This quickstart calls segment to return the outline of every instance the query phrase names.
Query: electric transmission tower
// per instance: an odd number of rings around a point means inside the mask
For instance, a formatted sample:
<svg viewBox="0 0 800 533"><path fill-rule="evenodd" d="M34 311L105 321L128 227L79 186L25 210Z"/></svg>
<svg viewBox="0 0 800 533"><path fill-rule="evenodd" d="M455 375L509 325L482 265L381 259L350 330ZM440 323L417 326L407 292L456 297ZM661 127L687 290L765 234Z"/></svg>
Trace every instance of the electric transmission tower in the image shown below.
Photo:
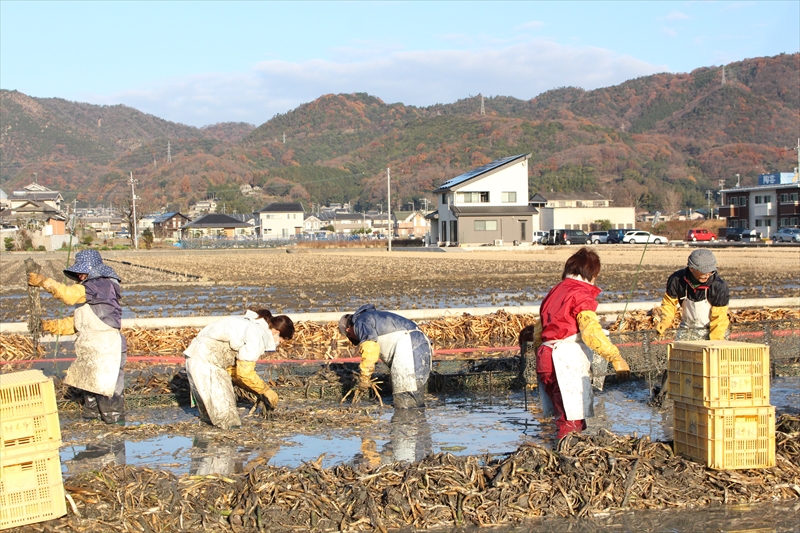
<svg viewBox="0 0 800 533"><path fill-rule="evenodd" d="M482 94L481 96L481 100L480 115L485 115L485 111L484 98Z"/></svg>
<svg viewBox="0 0 800 533"><path fill-rule="evenodd" d="M168 164L172 162L171 155L171 145L169 141L168 141L167 160Z"/></svg>

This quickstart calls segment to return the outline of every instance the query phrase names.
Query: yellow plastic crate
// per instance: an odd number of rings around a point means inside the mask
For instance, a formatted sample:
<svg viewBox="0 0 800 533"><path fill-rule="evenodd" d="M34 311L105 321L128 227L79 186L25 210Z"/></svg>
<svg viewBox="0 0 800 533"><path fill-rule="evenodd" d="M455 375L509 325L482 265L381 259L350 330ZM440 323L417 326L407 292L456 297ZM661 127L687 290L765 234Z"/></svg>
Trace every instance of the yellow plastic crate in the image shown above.
<svg viewBox="0 0 800 533"><path fill-rule="evenodd" d="M58 449L62 442L53 384L52 380L48 378L39 370L0 375L0 454L5 458Z"/></svg>
<svg viewBox="0 0 800 533"><path fill-rule="evenodd" d="M668 368L669 374L668 391L671 399L677 402L690 403L707 407L741 407L769 405L769 347L761 344L727 341L700 341L684 342L678 341L668 345Z"/></svg>
<svg viewBox="0 0 800 533"><path fill-rule="evenodd" d="M28 370L14 373L0 374L0 420L12 420L39 415L44 415L57 412L56 398L52 379L47 377L39 370Z"/></svg>
<svg viewBox="0 0 800 533"><path fill-rule="evenodd" d="M775 465L775 410L774 406L717 408L711 408L678 402L674 402L674 449L676 453L702 463L711 468L721 470L767 468Z"/></svg>
<svg viewBox="0 0 800 533"><path fill-rule="evenodd" d="M0 529L4 529L57 518L66 514L66 505L60 464L59 451L56 449L48 452L30 454L28 457L6 458L4 454L0 460Z"/></svg>

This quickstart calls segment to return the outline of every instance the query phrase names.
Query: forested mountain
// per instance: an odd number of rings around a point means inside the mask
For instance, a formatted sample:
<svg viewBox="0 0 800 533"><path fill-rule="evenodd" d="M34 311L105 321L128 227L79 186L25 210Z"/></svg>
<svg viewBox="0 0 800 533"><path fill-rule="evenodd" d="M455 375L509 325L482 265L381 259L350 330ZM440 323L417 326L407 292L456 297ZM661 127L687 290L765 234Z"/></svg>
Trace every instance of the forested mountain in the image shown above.
<svg viewBox="0 0 800 533"><path fill-rule="evenodd" d="M793 147L800 133L800 54L751 59L726 65L724 79L721 67L702 68L688 74L658 74L591 91L574 88L554 89L527 101L505 96L484 98L485 114L480 114L481 95L425 108L388 103L364 93L325 95L256 127L238 122L195 128L166 121L125 106L98 106L55 99L32 98L15 91L0 91L0 188L9 191L33 181L61 191L65 198L93 204L126 201L128 190L125 181L131 171L139 181L137 192L148 210L164 207L183 210L193 202L214 194L234 210L246 212L275 200L301 200L304 204L350 201L366 208L386 201L386 167L391 167L394 207L419 201L444 180L499 157L531 152L531 191L597 191L614 199L617 204L659 208L666 204L705 206L705 190L719 188L718 180L725 179L730 186L738 173L743 184L754 183L757 173L790 170L798 163ZM259 186L262 194L245 196L239 192L242 185Z"/></svg>

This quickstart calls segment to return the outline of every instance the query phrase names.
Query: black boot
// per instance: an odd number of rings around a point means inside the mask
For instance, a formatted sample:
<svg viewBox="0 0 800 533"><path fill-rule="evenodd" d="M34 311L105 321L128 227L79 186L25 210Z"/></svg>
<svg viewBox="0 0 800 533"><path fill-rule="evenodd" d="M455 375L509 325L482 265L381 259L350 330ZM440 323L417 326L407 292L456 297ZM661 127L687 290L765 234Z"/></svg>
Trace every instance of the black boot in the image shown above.
<svg viewBox="0 0 800 533"><path fill-rule="evenodd" d="M103 396L98 396L97 402L101 417L105 423L123 425L125 424L124 405L124 395L120 394L115 394L111 397Z"/></svg>
<svg viewBox="0 0 800 533"><path fill-rule="evenodd" d="M85 392L83 396L83 401L82 418L88 420L100 419L102 417L99 409L96 394Z"/></svg>

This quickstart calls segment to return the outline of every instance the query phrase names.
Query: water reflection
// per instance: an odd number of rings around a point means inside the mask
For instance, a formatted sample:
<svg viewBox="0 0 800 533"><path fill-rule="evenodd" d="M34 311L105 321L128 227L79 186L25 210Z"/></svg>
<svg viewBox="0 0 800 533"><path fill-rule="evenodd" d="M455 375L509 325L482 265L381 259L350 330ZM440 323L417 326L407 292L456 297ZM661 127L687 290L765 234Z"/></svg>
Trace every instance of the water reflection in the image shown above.
<svg viewBox="0 0 800 533"><path fill-rule="evenodd" d="M428 455L433 454L433 443L431 429L427 419L427 411L424 407L417 409L396 409L392 415L390 424L389 437L379 453L376 441L369 437L362 437L360 455L356 455L354 459L355 464L363 462L373 468L383 464L399 462L411 463L420 461Z"/></svg>

